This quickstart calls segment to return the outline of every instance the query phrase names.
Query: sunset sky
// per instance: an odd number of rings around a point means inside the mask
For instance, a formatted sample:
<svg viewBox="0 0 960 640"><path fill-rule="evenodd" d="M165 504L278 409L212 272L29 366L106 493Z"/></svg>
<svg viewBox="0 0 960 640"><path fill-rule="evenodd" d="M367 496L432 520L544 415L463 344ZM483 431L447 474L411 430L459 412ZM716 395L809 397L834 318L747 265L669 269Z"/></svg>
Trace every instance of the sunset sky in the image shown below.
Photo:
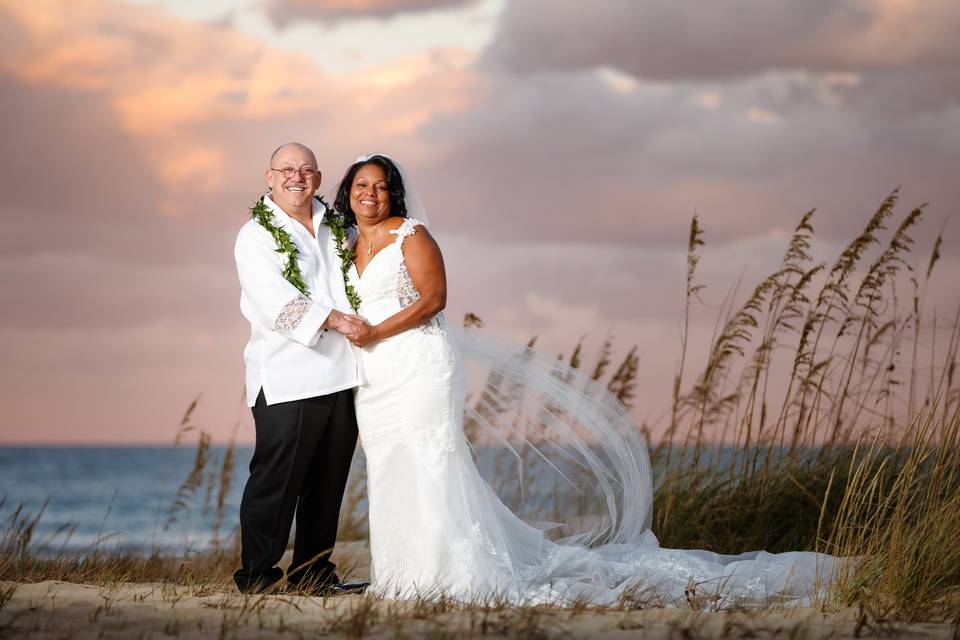
<svg viewBox="0 0 960 640"><path fill-rule="evenodd" d="M0 291L1 443L169 443L185 406L202 392L198 422L217 439L253 440L251 421L242 400L242 356L249 328L241 316L232 247L250 205L264 190L268 155L280 143L297 140L315 149L329 190L357 155L381 151L401 159L415 180L448 263L450 322L472 310L495 332L524 342L535 333L548 351L567 353L582 335L590 360L605 335L612 334L619 354L636 343L640 354L640 390L634 411L638 419L655 422L667 408L678 354L688 226L695 212L706 232L700 278L707 286L692 329L696 352L709 340L720 305L738 278L749 285L776 265L801 214L815 206L816 256L830 262L891 190L902 185L900 212L929 201L913 259L926 262L933 238L946 220L943 258L929 295L939 317L952 317L960 298L960 4L954 0L603 0L587 3L571 0L0 0L0 187Z"/></svg>

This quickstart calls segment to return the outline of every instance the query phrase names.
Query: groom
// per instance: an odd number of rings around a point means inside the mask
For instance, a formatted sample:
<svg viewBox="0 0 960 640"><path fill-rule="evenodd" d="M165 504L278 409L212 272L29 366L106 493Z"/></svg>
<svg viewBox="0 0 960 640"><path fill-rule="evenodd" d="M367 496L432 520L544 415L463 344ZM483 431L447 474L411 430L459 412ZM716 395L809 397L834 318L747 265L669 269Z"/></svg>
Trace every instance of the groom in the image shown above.
<svg viewBox="0 0 960 640"><path fill-rule="evenodd" d="M301 143L286 143L272 154L266 176L269 192L262 200L270 214L248 221L239 232L234 250L241 290L240 309L251 325L251 336L245 350L247 404L252 407L257 439L240 507L241 567L233 576L241 593L266 592L284 576L277 566L286 548L293 520L296 514L296 535L292 562L287 573L288 588L313 592L343 590L329 557L336 539L340 507L358 435L352 393L361 380L348 340L362 321L337 309L349 309L343 278L330 229L321 223L325 207L312 197L322 180L314 153ZM290 282L289 259L302 280L300 289ZM295 249L277 241L285 236Z"/></svg>

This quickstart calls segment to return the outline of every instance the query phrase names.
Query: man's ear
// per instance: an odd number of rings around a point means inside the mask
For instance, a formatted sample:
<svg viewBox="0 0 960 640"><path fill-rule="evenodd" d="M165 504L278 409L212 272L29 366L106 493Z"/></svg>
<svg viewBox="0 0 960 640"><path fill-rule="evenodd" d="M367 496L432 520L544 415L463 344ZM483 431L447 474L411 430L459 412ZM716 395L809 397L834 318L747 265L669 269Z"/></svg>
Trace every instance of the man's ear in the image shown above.
<svg viewBox="0 0 960 640"><path fill-rule="evenodd" d="M274 172L269 169L265 170L265 175L268 187L272 191L274 184Z"/></svg>

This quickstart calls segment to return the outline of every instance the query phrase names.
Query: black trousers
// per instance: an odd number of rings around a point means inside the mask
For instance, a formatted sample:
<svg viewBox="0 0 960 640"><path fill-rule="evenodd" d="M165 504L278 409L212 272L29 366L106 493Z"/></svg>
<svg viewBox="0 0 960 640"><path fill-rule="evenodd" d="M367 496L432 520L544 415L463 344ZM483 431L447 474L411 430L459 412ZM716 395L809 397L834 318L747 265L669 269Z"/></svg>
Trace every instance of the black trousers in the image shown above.
<svg viewBox="0 0 960 640"><path fill-rule="evenodd" d="M296 513L296 534L293 557L287 577L289 583L296 585L325 585L336 581L335 565L328 560L336 539L340 508L358 435L352 388L328 395L267 406L262 389L253 408L256 433L256 444L240 506L241 544L241 568L233 575L237 586L243 592L262 590L281 579L283 572L276 566L286 549L293 520Z"/></svg>

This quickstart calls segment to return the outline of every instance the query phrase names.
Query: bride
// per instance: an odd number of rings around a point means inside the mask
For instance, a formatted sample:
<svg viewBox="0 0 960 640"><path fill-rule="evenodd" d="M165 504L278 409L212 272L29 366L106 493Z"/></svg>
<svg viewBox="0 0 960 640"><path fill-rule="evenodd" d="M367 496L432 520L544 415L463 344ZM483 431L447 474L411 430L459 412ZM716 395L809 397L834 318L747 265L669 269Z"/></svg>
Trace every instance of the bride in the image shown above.
<svg viewBox="0 0 960 640"><path fill-rule="evenodd" d="M372 591L387 598L445 597L472 602L496 600L516 604L593 602L612 605L626 597L652 604L676 605L692 599L718 607L775 601L805 604L821 593L834 568L835 558L808 552L769 554L761 551L731 557L706 551L662 549L649 527L652 502L652 478L645 444L621 405L600 385L576 371L523 347L447 326L442 312L446 302L446 281L442 254L428 227L423 207L398 164L384 155L363 156L344 174L333 207L355 230L354 256L347 280L360 298L358 313L368 322L353 337L367 382L356 390L355 402L360 438L367 462ZM465 428L476 445L496 444L510 453L517 476L499 469L493 476L520 489L528 497L515 511L540 498L540 508L566 491L583 508L566 522L534 524L507 507L481 473ZM488 381L478 399L467 407L466 364L485 363ZM566 509L555 505L554 516Z"/></svg>

